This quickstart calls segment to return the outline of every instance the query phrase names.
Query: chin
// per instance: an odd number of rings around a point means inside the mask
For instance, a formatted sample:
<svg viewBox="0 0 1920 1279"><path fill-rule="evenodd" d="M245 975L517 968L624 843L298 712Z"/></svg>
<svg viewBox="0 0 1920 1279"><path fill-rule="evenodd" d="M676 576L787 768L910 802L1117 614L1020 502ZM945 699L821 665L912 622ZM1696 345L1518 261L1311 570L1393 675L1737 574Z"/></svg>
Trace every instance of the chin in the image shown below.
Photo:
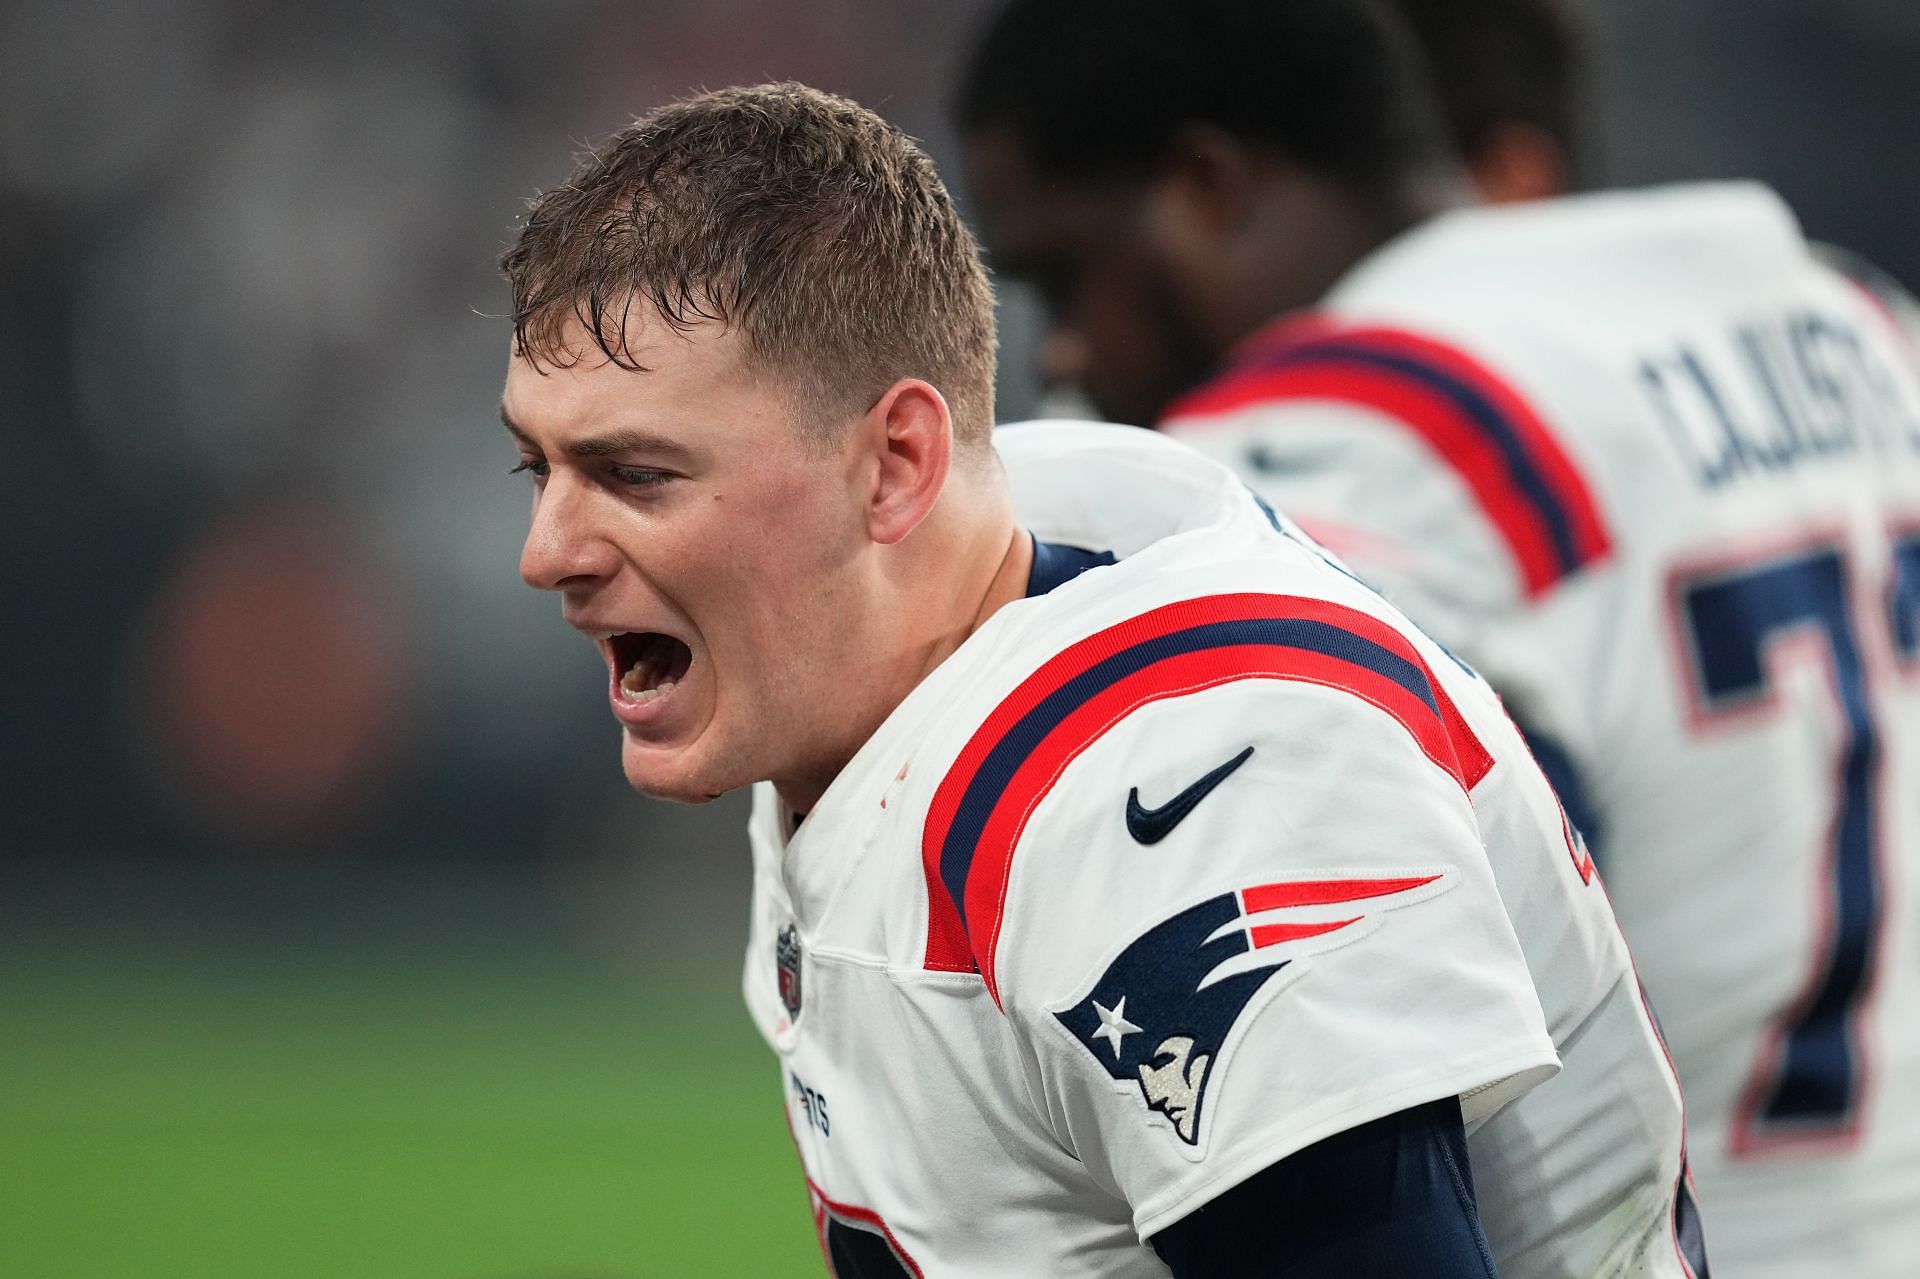
<svg viewBox="0 0 1920 1279"><path fill-rule="evenodd" d="M710 761L703 763L685 751L666 752L638 747L630 737L623 742L622 765L627 782L636 791L651 798L685 804L702 804L710 802L733 790L752 784L752 778L728 777Z"/></svg>

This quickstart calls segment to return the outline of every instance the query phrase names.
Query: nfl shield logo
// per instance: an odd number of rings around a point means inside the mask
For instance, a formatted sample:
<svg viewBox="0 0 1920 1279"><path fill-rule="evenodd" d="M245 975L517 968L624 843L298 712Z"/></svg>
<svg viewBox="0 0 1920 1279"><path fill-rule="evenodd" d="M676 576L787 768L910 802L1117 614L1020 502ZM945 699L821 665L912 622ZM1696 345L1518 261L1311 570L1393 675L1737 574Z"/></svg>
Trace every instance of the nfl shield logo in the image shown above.
<svg viewBox="0 0 1920 1279"><path fill-rule="evenodd" d="M802 1000L802 950L795 926L789 925L779 933L776 943L776 957L778 988L781 999L790 1017L798 1019Z"/></svg>

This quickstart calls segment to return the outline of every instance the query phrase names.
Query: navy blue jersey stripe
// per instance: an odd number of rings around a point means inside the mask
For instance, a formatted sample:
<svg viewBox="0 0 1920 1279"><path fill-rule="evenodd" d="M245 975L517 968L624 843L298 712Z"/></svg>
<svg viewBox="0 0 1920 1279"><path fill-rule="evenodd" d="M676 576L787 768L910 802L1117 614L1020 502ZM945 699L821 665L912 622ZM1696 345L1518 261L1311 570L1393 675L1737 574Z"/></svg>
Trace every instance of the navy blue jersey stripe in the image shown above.
<svg viewBox="0 0 1920 1279"><path fill-rule="evenodd" d="M1517 428L1494 403L1462 380L1430 364L1401 353L1377 350L1358 340L1335 338L1314 341L1256 360L1258 366L1275 370L1314 363L1346 363L1408 377L1449 400L1497 451L1516 486L1539 517L1547 533L1554 560L1563 575L1576 571L1584 563L1569 513L1527 448Z"/></svg>
<svg viewBox="0 0 1920 1279"><path fill-rule="evenodd" d="M1000 797L1019 768L1061 722L1089 700L1122 679L1169 657L1207 649L1254 645L1295 649L1339 659L1389 680L1416 696L1444 724L1435 691L1421 666L1371 640L1330 623L1300 618L1254 618L1196 625L1136 644L1103 660L1061 686L1024 715L993 747L967 786L941 850L940 875L966 926L966 887L978 841Z"/></svg>

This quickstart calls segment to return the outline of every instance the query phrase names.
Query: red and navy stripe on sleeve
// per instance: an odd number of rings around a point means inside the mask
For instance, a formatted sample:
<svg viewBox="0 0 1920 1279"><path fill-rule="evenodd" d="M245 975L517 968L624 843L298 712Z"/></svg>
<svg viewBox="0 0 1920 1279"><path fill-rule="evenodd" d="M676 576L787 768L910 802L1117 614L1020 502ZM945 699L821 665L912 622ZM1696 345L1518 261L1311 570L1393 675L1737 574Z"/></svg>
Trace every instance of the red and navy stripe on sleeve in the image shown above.
<svg viewBox="0 0 1920 1279"><path fill-rule="evenodd" d="M1200 419L1225 415L1257 404L1326 399L1374 409L1418 435L1458 474L1515 559L1528 597L1535 598L1583 567L1608 556L1612 541L1594 493L1564 448L1523 396L1507 381L1458 347L1406 330L1381 326L1340 328L1320 317L1284 322L1246 344L1223 374L1174 404L1168 419Z"/></svg>
<svg viewBox="0 0 1920 1279"><path fill-rule="evenodd" d="M1493 763L1410 640L1377 617L1328 601L1298 596L1248 593L1201 597L1158 608L1096 633L1053 657L1002 701L975 732L936 790L923 833L923 863L930 910L926 967L937 971L980 971L998 1002L994 963L1013 855L1028 819L1070 762L1134 710L1148 703L1239 680L1257 678L1310 682L1352 693L1394 717L1435 764L1469 792Z"/></svg>

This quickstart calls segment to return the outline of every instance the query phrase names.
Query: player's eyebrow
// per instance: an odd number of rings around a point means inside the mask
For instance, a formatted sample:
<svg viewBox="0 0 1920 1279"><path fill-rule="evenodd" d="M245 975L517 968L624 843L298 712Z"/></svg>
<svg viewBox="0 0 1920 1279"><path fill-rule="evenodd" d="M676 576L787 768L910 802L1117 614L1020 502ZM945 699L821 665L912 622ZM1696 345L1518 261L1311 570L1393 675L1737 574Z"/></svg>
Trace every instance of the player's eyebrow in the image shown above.
<svg viewBox="0 0 1920 1279"><path fill-rule="evenodd" d="M568 454L580 457L598 457L630 452L649 453L683 461L691 461L694 453L685 444L654 433L630 428L617 430L571 442L565 447ZM504 405L500 409L501 421L506 430L522 444L530 448L537 448L531 436L513 421Z"/></svg>

